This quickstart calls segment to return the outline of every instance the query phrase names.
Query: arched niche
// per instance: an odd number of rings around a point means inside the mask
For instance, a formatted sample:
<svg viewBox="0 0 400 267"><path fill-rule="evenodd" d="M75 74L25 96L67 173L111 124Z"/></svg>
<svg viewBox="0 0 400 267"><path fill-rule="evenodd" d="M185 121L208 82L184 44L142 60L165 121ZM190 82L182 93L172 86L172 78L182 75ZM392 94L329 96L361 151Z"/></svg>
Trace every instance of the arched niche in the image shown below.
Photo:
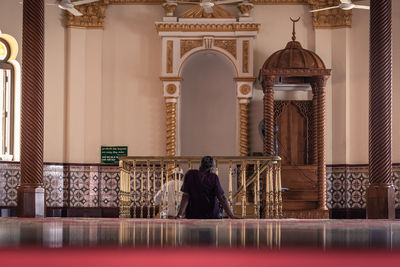
<svg viewBox="0 0 400 267"><path fill-rule="evenodd" d="M166 154L170 156L180 155L180 146L182 138L181 126L178 119L181 118L182 72L186 61L190 59L194 54L204 51L213 51L225 56L230 61L235 71L234 84L237 112L233 117L236 117L236 151L234 155L248 156L248 105L252 95L254 78L253 65L253 42L258 32L260 24L249 22L236 22L236 19L191 19L190 20L180 19L179 22L156 22L156 28L160 37L162 38L161 80L163 84L163 91L166 104Z"/></svg>
<svg viewBox="0 0 400 267"><path fill-rule="evenodd" d="M180 155L185 156L207 155L224 156L236 155L238 150L237 145L237 121L238 113L234 79L236 72L230 60L221 53L214 50L203 50L191 55L183 65L181 75L183 79L181 83L181 96L179 105L181 112L178 122L180 126Z"/></svg>

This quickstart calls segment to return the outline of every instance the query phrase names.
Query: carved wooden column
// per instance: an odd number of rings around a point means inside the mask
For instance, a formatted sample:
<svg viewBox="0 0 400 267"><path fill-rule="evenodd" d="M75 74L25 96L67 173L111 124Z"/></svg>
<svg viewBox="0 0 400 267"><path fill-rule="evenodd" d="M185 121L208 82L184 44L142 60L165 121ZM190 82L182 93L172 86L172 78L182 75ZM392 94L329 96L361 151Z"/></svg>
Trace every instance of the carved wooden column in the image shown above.
<svg viewBox="0 0 400 267"><path fill-rule="evenodd" d="M312 164L316 165L318 162L318 152L317 154L318 148L318 137L317 139L318 131L317 119L318 117L318 111L317 90L317 83L313 81L312 80L311 84L313 96L312 101L312 123L313 127L312 132L312 142L313 140L312 148L313 146L312 153Z"/></svg>
<svg viewBox="0 0 400 267"><path fill-rule="evenodd" d="M263 85L263 89L264 95L263 99L264 111L263 109L264 115L264 127L265 131L264 146L263 153L267 156L274 156L274 95L273 88L275 81L275 76L268 76L264 78Z"/></svg>
<svg viewBox="0 0 400 267"><path fill-rule="evenodd" d="M367 218L374 219L395 219L394 196L394 189L392 179L392 117L392 67L391 26L391 0L371 0L370 7L370 86L369 109L369 177L370 185L367 191Z"/></svg>
<svg viewBox="0 0 400 267"><path fill-rule="evenodd" d="M23 6L23 30L22 79L21 130L21 177L20 186L18 190L18 217L44 217L45 207L43 181L43 112L44 90L44 1L30 0L25 0Z"/></svg>
<svg viewBox="0 0 400 267"><path fill-rule="evenodd" d="M326 91L325 89L328 76L321 76L315 79L316 87L317 109L317 117L316 121L317 127L317 160L318 164L317 166L318 188L318 205L319 209L323 210L327 210L326 187L326 129L325 125L326 117Z"/></svg>

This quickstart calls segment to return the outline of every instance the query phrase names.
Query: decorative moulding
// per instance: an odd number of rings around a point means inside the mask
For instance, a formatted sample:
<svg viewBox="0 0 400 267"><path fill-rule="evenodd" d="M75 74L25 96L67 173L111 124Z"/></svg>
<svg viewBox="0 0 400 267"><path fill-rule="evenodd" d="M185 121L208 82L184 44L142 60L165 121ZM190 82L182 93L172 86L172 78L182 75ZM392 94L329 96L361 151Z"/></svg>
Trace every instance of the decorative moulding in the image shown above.
<svg viewBox="0 0 400 267"><path fill-rule="evenodd" d="M105 15L105 11L108 5L113 4L135 4L162 5L166 2L162 0L100 0L102 1L76 7L84 16L76 17L65 11L65 23L66 27L95 29L98 28L104 28ZM351 11L346 11L338 9L333 9L325 11L313 13L312 18L314 28L334 28L351 27L351 21L352 15ZM321 8L339 4L339 0L252 0L251 3L255 5L285 5L283 4L291 5L298 4L305 5L309 5L311 9ZM192 2L199 2L192 0L188 0ZM360 0L353 0L354 3Z"/></svg>

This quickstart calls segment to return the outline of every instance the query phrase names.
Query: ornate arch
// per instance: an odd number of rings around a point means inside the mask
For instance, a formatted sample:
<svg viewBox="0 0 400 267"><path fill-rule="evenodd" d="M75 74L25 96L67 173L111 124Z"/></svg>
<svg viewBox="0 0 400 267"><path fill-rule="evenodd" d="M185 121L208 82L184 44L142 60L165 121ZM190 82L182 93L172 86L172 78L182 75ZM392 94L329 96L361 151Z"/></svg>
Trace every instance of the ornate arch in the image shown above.
<svg viewBox="0 0 400 267"><path fill-rule="evenodd" d="M181 63L178 70L178 76L182 77L181 76L183 68L183 67L187 61L188 60L194 55L200 52L205 51L214 51L222 55L228 59L231 63L235 70L236 77L238 76L238 72L239 66L235 63L236 59L228 52L227 51L220 48L214 48L206 49L202 47L198 47L200 48L195 48L187 53L186 53L182 59Z"/></svg>
<svg viewBox="0 0 400 267"><path fill-rule="evenodd" d="M236 19L232 19L217 20L212 19L180 19L179 22L170 22L166 21L160 22L156 22L156 28L162 39L162 73L160 78L163 84L163 91L166 103L166 123L167 127L166 138L166 155L173 156L177 154L177 145L176 134L179 130L179 125L176 120L177 115L180 111L178 110L177 103L180 97L181 74L184 63L193 55L201 51L210 50L216 51L229 59L234 67L236 75L235 80L238 105L237 119L239 127L237 135L239 144L237 154L243 156L248 155L248 105L252 96L254 76L253 67L253 41L258 32L260 25L249 21L245 22L236 22Z"/></svg>

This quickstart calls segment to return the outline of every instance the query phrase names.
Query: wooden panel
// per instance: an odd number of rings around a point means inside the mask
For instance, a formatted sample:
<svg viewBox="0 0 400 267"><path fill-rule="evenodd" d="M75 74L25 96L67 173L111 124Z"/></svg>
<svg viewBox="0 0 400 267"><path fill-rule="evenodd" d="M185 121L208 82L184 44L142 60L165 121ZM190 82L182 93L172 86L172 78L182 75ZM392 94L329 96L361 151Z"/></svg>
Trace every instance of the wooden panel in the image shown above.
<svg viewBox="0 0 400 267"><path fill-rule="evenodd" d="M317 165L288 165L286 166L282 166L281 172L282 182L282 187L288 188L292 190L299 190L303 189L308 190L317 188Z"/></svg>
<svg viewBox="0 0 400 267"><path fill-rule="evenodd" d="M307 164L308 124L308 120L306 116L303 115L297 106L293 103L289 101L289 104L284 106L281 113L279 117L276 118L276 123L279 128L278 135L278 147L279 155L281 156L283 165L302 165Z"/></svg>
<svg viewBox="0 0 400 267"><path fill-rule="evenodd" d="M309 201L291 200L287 200L283 202L283 210L308 210L317 209L318 207L318 202L314 201Z"/></svg>
<svg viewBox="0 0 400 267"><path fill-rule="evenodd" d="M288 190L290 191L283 192L282 196L284 201L287 200L297 200L314 201L318 201L318 191L316 190Z"/></svg>

